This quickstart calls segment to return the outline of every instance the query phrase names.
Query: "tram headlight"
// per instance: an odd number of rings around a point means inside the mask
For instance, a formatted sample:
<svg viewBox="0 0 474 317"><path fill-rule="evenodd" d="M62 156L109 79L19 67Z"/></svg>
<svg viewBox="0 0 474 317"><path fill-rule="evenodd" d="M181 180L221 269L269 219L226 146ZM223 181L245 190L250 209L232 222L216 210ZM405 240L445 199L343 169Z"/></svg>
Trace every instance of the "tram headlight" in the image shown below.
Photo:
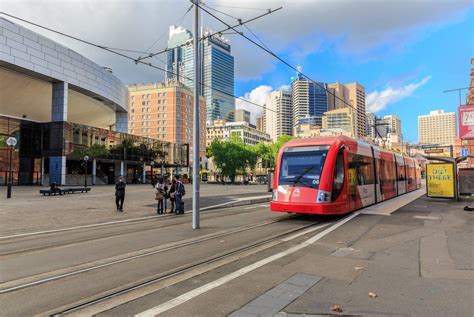
<svg viewBox="0 0 474 317"><path fill-rule="evenodd" d="M273 201L277 201L278 199L278 190L274 189L272 193L272 199Z"/></svg>
<svg viewBox="0 0 474 317"><path fill-rule="evenodd" d="M317 201L317 203L329 203L331 199L331 192L326 191L322 190L318 190Z"/></svg>

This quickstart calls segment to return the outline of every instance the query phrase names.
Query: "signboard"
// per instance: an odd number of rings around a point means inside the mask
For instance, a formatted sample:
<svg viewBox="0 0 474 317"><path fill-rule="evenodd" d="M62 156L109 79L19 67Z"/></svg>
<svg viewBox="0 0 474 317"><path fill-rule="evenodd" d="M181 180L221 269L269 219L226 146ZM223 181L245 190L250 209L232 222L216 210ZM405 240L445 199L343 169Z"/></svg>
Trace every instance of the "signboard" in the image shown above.
<svg viewBox="0 0 474 317"><path fill-rule="evenodd" d="M461 106L458 108L459 114L459 136L461 139L470 138L474 138L474 105L467 105L465 106Z"/></svg>
<svg viewBox="0 0 474 317"><path fill-rule="evenodd" d="M455 198L455 184L454 165L451 163L437 163L435 164L427 164L426 167L427 191L427 197L450 198Z"/></svg>
<svg viewBox="0 0 474 317"><path fill-rule="evenodd" d="M424 154L431 156L453 157L453 150L452 146L424 146L423 149Z"/></svg>
<svg viewBox="0 0 474 317"><path fill-rule="evenodd" d="M466 148L461 148L461 156L465 156L469 155L469 150Z"/></svg>

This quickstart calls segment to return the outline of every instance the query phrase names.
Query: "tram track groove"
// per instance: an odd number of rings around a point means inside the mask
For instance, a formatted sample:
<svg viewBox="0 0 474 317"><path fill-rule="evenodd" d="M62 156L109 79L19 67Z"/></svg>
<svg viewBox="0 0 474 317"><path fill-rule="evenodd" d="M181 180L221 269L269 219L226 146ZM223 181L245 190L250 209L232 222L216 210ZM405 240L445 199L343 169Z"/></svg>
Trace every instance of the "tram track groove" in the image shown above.
<svg viewBox="0 0 474 317"><path fill-rule="evenodd" d="M149 223L150 227L133 229L90 237L59 243L51 243L47 245L3 252L0 252L0 259L9 256L38 252L60 248L66 246L72 246L78 244L92 241L96 241L139 232L144 232L159 229L182 225L189 223L189 219L184 221L176 222L154 226ZM261 212L261 210L251 209L253 210L239 210L220 215L220 218L241 215L254 212ZM29 241L39 239L33 236L29 236L25 238L23 237L16 241L0 241L0 247L9 244ZM142 222L153 220L173 220L177 218L163 217L164 218L158 217L154 218L150 218L137 220L133 225L138 225ZM110 225L110 229L119 229L120 226L129 225L129 223L115 223ZM49 237L44 234L38 234L45 238L50 238L60 234L64 234L64 232L51 232ZM96 230L103 229L103 227L85 227L74 229L77 230ZM205 212L206 215L222 212L217 210L210 210ZM207 217L203 217L204 221ZM187 216L191 214L184 214ZM115 228L111 226L116 226Z"/></svg>
<svg viewBox="0 0 474 317"><path fill-rule="evenodd" d="M104 292L51 310L40 314L37 316L63 316L89 308L97 304L101 304L100 311L93 312L95 314L106 310L173 285L209 271L236 261L243 258L253 255L302 236L309 233L323 228L331 224L331 222L323 224L320 222L305 224L297 228L286 230L270 237L223 252L211 257L191 263L149 278ZM129 295L131 292L140 291L138 296L131 296L134 298L119 299L120 303L115 303L111 306L107 307L107 301L114 300L121 296ZM157 288L151 286L160 282L165 283ZM165 282L173 278L175 279L167 283ZM150 290L143 290L149 286ZM77 315L82 316L83 312ZM88 313L86 315L93 315Z"/></svg>
<svg viewBox="0 0 474 317"><path fill-rule="evenodd" d="M160 246L135 251L111 257L77 265L70 267L42 273L14 280L4 282L0 284L0 294L3 294L57 280L79 274L130 261L140 258L196 244L230 235L235 234L269 225L287 220L302 217L298 215L292 215L276 218L278 219L264 221L260 223L242 226L236 228L228 229L202 236L198 238L191 238L179 243L171 243Z"/></svg>

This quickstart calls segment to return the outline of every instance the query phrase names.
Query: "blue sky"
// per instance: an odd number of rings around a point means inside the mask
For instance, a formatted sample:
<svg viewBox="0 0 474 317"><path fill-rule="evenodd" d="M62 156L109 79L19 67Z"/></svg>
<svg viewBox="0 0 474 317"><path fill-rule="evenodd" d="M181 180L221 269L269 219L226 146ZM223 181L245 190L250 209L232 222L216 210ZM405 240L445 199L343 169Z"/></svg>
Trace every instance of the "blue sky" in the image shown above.
<svg viewBox="0 0 474 317"><path fill-rule="evenodd" d="M337 40L324 39L324 35L315 35L314 40L322 43L317 50L301 58L296 58L290 49L279 53L287 60L291 61L293 65L301 64L304 73L313 79L331 83L338 81L343 83L357 81L365 87L367 95L374 93L366 102L379 103L375 106L377 115L397 114L401 119L404 138L412 142L417 142L417 115L426 114L431 110L442 109L446 111L457 111L458 101L458 93L443 93L444 90L469 86L470 59L474 57L474 9L469 9L449 21L443 20L411 30L409 35L402 38L397 42L373 47L361 53L355 53L341 49ZM289 83L290 78L295 73L286 66L275 62L273 70L264 74L256 80L236 80L236 95L242 96L263 84L275 88ZM465 90L461 95L465 101ZM256 102L257 98L251 98ZM248 93L246 97L251 97Z"/></svg>

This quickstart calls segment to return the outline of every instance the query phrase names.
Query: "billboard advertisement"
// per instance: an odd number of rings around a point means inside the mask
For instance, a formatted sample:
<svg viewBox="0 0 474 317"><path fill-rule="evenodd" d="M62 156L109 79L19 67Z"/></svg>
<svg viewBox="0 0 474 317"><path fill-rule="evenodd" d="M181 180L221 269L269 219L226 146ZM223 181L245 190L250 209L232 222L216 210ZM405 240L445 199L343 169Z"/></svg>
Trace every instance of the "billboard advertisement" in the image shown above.
<svg viewBox="0 0 474 317"><path fill-rule="evenodd" d="M461 106L458 108L459 114L458 116L459 120L459 137L462 139L470 138L474 138L474 105L467 105L465 106Z"/></svg>
<svg viewBox="0 0 474 317"><path fill-rule="evenodd" d="M426 167L427 191L427 197L450 198L455 198L455 188L454 165L451 163L436 163L434 164L427 164Z"/></svg>

